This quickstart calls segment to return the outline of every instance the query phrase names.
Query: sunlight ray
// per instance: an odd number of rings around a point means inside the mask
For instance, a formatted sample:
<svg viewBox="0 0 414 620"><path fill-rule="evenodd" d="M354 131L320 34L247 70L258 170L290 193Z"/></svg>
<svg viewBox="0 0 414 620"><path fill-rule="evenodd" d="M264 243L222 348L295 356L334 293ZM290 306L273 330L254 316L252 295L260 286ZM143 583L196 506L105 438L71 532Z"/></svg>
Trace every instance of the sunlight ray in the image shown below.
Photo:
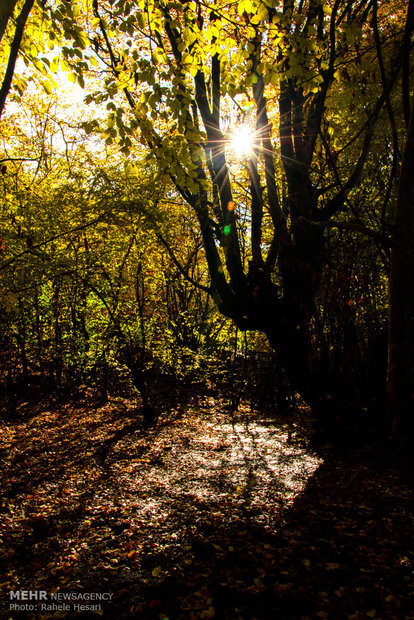
<svg viewBox="0 0 414 620"><path fill-rule="evenodd" d="M256 139L254 131L247 125L240 125L231 132L230 143L230 147L236 156L236 157L240 159L252 156L254 150Z"/></svg>

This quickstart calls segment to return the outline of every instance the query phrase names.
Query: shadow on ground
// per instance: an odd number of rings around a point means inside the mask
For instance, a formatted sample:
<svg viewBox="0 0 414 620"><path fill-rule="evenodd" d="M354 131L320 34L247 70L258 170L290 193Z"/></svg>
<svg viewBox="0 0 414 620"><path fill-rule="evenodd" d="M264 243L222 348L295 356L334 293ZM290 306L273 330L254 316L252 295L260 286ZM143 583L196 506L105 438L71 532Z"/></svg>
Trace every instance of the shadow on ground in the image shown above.
<svg viewBox="0 0 414 620"><path fill-rule="evenodd" d="M319 455L311 451L301 430L255 416L243 404L238 414L224 413L220 401L204 396L179 412L168 410L156 429L144 429L135 421L133 403L115 401L98 409L89 405L42 407L28 419L2 426L3 484L1 561L2 618L54 618L91 617L91 611L108 618L170 619L205 618L254 620L323 618L356 620L362 618L414 618L412 610L414 556L412 498L408 480L402 479L398 468L392 461L362 451L338 452L328 446ZM112 600L101 603L101 609L74 611L74 601L69 602L67 611L41 607L41 601L33 612L10 610L9 592L28 589L81 597L83 606L99 604L84 597L88 593L110 593Z"/></svg>

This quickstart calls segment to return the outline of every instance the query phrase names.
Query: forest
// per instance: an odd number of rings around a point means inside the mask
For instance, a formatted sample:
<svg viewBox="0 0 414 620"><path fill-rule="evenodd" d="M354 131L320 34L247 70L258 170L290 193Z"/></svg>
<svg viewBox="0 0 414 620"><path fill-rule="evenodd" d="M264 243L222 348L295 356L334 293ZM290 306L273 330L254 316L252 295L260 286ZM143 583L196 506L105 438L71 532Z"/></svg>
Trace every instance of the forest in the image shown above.
<svg viewBox="0 0 414 620"><path fill-rule="evenodd" d="M0 618L50 619L80 617L243 620L413 618L414 263L414 0L0 0L0 465L2 484L0 510Z"/></svg>

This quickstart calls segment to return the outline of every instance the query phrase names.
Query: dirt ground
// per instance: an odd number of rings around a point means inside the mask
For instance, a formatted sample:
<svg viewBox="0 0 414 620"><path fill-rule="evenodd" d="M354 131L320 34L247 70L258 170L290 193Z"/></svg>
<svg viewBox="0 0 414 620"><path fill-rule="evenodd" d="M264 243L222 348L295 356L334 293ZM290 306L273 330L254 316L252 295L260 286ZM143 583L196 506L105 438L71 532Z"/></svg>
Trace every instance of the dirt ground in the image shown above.
<svg viewBox="0 0 414 620"><path fill-rule="evenodd" d="M212 395L193 392L178 408L165 406L156 427L146 429L138 419L134 400L112 399L103 407L88 399L74 404L49 401L21 404L14 419L0 422L0 446L2 490L0 559L1 617L38 619L83 617L128 618L169 620L208 618L239 620L414 618L413 498L409 480L389 458L364 450L339 450L327 444L317 451L311 449L302 417L283 421L253 413L243 402L235 414ZM47 600L16 600L16 592L26 590L47 593ZM90 593L108 595L95 601Z"/></svg>

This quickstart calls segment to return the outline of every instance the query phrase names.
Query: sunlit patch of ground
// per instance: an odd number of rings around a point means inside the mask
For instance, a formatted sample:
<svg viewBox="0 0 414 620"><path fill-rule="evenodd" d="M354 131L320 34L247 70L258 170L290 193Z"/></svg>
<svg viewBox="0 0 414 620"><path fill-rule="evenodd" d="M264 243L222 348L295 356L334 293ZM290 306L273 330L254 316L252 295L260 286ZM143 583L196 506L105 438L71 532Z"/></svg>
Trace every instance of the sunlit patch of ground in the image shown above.
<svg viewBox="0 0 414 620"><path fill-rule="evenodd" d="M400 583L400 572L412 569L412 556L404 543L397 563L398 545L390 531L398 523L410 524L406 490L398 485L395 473L373 482L372 469L353 460L328 464L310 450L298 427L286 427L252 413L243 403L236 415L225 410L221 402L208 397L196 397L191 405L164 412L157 427L147 430L138 422L133 401L113 400L104 407L56 405L41 409L25 419L28 409L22 408L20 420L3 424L1 442L3 493L0 518L2 572L0 585L5 597L10 589L109 591L115 595L106 617L133 618L278 618L347 617L359 607L369 613L378 607L378 597L389 597L380 617L397 619L395 598L383 573ZM367 582L381 583L377 598L366 600ZM391 538L380 548L372 524ZM378 489L386 489L389 505L377 507ZM355 541L356 530L364 539L360 550ZM400 599L407 597L403 584ZM361 569L357 583L353 574ZM352 593L353 584L361 589Z"/></svg>
<svg viewBox="0 0 414 620"><path fill-rule="evenodd" d="M229 421L230 416L214 411L210 414L189 414L174 426L174 434L169 426L161 429L151 450L140 459L124 460L121 467L118 459L109 469L114 485L128 494L136 493L137 511L142 514L151 512L154 523L157 519L157 513L169 516L172 521L188 520L191 507L198 513L204 507L209 510L215 505L217 514L221 511L231 512L231 519L239 518L238 512L242 511L258 522L275 525L280 517L281 507L286 508L303 488L308 478L319 465L320 460L299 444L289 444L287 431L249 419L247 412L245 420ZM134 442L133 438L127 438L116 445L114 453L121 458L131 452ZM151 493L151 508L146 496ZM186 513L180 516L180 510Z"/></svg>

